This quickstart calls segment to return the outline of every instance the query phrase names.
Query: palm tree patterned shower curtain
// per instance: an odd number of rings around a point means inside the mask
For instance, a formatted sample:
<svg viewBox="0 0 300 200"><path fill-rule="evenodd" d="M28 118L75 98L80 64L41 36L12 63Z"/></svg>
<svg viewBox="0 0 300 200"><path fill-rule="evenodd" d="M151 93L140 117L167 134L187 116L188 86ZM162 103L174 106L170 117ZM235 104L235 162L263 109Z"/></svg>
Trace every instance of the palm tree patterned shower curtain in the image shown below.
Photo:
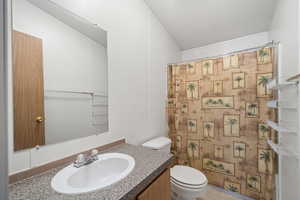
<svg viewBox="0 0 300 200"><path fill-rule="evenodd" d="M268 200L275 199L275 191L276 155L267 144L267 139L276 142L276 133L265 122L270 119L276 121L276 111L267 107L267 102L276 94L267 88L267 83L274 75L274 48L263 48L256 51L242 53L211 59L204 59L184 64L168 66L168 97L167 108L169 135L172 140L172 151L176 154L179 164L188 165L200 170L208 177L209 183L222 187L228 190L246 195L259 200Z"/></svg>

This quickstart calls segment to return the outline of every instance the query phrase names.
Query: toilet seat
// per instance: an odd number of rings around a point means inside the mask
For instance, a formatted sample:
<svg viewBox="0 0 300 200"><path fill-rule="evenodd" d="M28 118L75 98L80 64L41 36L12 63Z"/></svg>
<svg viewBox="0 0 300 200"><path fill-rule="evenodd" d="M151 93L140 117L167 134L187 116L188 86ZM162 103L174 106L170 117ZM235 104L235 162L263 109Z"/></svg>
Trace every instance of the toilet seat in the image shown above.
<svg viewBox="0 0 300 200"><path fill-rule="evenodd" d="M177 165L172 168L171 169L171 181L174 185L175 184L180 187L189 189L194 190L200 189L206 186L207 184L207 179L205 175L203 173L196 169L186 166L181 165Z"/></svg>
<svg viewBox="0 0 300 200"><path fill-rule="evenodd" d="M204 183L200 185L193 185L185 183L181 183L181 182L174 180L171 176L171 183L178 185L185 188L194 189L199 189L205 187L207 184L207 182Z"/></svg>
<svg viewBox="0 0 300 200"><path fill-rule="evenodd" d="M207 183L197 186L189 185L180 183L176 181L171 179L171 183L179 187L188 189L193 190L198 190L204 188L207 184Z"/></svg>
<svg viewBox="0 0 300 200"><path fill-rule="evenodd" d="M204 190L202 189L207 187L193 188L191 188L179 185L172 182L171 183L174 187L179 188L183 191L188 192L186 191L191 192L198 192L202 190Z"/></svg>

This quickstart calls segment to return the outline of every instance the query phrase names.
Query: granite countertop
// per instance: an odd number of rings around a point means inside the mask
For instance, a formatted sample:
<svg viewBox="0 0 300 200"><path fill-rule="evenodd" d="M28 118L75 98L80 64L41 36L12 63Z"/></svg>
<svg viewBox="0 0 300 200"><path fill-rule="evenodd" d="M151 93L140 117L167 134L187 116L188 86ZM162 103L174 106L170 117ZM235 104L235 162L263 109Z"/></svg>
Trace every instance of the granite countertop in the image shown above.
<svg viewBox="0 0 300 200"><path fill-rule="evenodd" d="M60 170L69 164L55 168L43 173L15 183L9 186L9 199L12 200L81 200L116 200L133 199L157 177L173 160L173 154L165 153L138 146L126 144L122 144L101 152L99 153L113 152L124 153L130 155L135 158L135 167L130 174L119 182L100 190L78 195L66 195L55 192L51 187L51 178Z"/></svg>

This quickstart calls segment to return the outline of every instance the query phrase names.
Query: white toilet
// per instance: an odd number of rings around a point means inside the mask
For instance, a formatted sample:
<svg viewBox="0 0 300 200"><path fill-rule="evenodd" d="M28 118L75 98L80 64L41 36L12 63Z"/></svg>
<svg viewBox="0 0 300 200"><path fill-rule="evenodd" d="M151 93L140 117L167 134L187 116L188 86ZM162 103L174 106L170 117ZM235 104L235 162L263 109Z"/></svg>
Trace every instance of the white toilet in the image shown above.
<svg viewBox="0 0 300 200"><path fill-rule="evenodd" d="M205 175L200 171L196 169L186 166L180 165L176 165L170 170L171 179L172 200L194 200L197 198L201 197L205 194L207 186L207 179ZM142 146L156 150L168 153L170 152L171 142L169 138L164 137L160 137L149 141L143 144Z"/></svg>

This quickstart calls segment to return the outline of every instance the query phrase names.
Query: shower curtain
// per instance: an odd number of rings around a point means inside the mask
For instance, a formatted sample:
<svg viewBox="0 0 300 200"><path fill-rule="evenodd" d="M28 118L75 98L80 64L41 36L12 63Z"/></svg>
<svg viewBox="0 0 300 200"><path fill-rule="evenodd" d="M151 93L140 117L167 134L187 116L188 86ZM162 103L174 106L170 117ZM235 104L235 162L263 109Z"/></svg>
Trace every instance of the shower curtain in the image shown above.
<svg viewBox="0 0 300 200"><path fill-rule="evenodd" d="M167 111L169 130L169 135L172 140L172 151L176 154L179 164L188 165L201 170L207 177L210 184L217 185L233 192L240 193L258 200L268 200L275 199L275 191L276 155L267 144L267 139L276 142L276 133L266 124L266 120L276 120L276 111L267 107L267 101L273 98L274 92L267 88L267 82L275 75L274 60L274 49L270 47L211 59L202 59L184 64L174 64L168 66L168 94Z"/></svg>

